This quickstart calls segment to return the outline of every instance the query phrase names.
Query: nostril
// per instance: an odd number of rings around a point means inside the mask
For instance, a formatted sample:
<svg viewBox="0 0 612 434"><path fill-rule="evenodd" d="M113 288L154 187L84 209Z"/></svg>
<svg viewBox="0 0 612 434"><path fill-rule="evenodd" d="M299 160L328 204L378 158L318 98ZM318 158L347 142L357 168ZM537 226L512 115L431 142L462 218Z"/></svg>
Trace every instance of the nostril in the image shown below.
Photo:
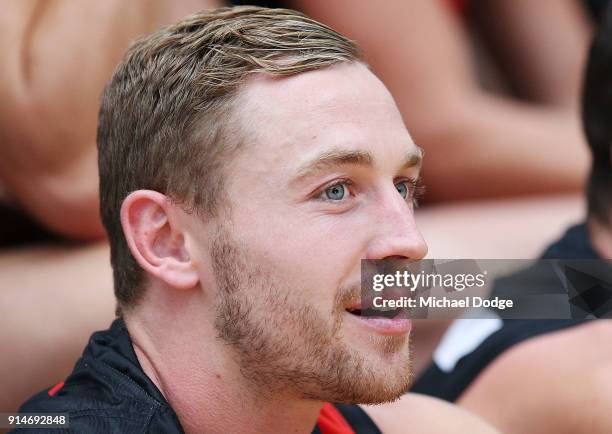
<svg viewBox="0 0 612 434"><path fill-rule="evenodd" d="M413 260L423 259L427 251L427 246L420 234L416 230L409 233L398 234L396 233L385 234L377 237L371 240L365 253L365 259L374 260L386 259Z"/></svg>

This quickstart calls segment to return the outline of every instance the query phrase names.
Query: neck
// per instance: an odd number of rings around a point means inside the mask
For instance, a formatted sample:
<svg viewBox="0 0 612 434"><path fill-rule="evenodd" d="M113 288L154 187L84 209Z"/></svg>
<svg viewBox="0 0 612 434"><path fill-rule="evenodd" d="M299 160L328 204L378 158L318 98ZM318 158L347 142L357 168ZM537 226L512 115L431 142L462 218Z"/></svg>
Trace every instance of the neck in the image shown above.
<svg viewBox="0 0 612 434"><path fill-rule="evenodd" d="M268 432L311 433L323 403L281 393L258 390L244 378L236 361L236 356L230 347L219 340L213 326L214 316L206 315L196 300L165 300L165 304L144 300L138 308L125 318L137 357L145 373L159 389L177 415L186 433L209 432ZM150 310L145 306L164 306L163 313L158 309Z"/></svg>
<svg viewBox="0 0 612 434"><path fill-rule="evenodd" d="M594 249L601 258L608 259L612 259L612 232L609 227L603 224L596 219L590 218L587 225L588 229L590 242Z"/></svg>

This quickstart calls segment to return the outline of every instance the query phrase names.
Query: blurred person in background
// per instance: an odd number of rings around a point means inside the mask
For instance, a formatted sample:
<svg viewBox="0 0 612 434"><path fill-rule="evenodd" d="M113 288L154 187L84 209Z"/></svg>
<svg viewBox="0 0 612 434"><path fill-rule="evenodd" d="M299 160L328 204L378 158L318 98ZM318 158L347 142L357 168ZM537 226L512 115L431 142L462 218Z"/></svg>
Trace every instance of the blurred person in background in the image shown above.
<svg viewBox="0 0 612 434"><path fill-rule="evenodd" d="M95 133L99 94L119 60L133 39L174 21L192 11L218 6L214 0L147 1L141 0L126 2L114 0L104 2L35 0L3 2L3 12L0 17L0 51L2 58L0 93L3 103L0 109L0 178L4 207L12 205L25 214L29 214L46 229L63 237L80 240L98 240L105 237L98 212L98 182L96 162ZM6 228L0 229L0 244Z"/></svg>
<svg viewBox="0 0 612 434"><path fill-rule="evenodd" d="M575 1L541 2L500 0L493 2L436 0L387 2L384 9L368 1L293 1L288 4L344 31L364 47L366 57L395 96L415 139L433 158L425 173L429 201L449 200L577 190L582 184L586 163L575 112L579 76L590 30L588 23ZM189 11L217 5L213 0L185 0L175 3L159 0L147 4L111 2L94 6L84 3L40 1L8 2L2 20L2 51L6 59L2 84L3 108L0 114L1 153L0 178L5 202L13 202L51 231L75 239L98 239L103 237L97 210L97 183L95 172L93 139L96 101L103 83L131 39ZM471 11L480 17L481 40L488 42L510 86L520 100L482 90L468 45L463 15Z"/></svg>
<svg viewBox="0 0 612 434"><path fill-rule="evenodd" d="M492 320L460 320L453 325L455 342L446 339L436 351L435 361L415 383L413 390L453 401L484 417L505 433L612 433L612 417L609 411L612 401L612 321L608 320ZM612 260L612 18L611 8L606 25L600 29L592 45L584 80L582 104L582 119L592 161L586 193L588 214L584 223L570 227L560 240L548 247L542 255L542 259L573 259ZM542 292L548 285L535 270L527 269L495 282L493 293L501 298L527 289L516 285L534 280ZM593 314L610 300L610 282L598 282L594 280L591 289L580 294L585 306L591 307ZM466 341L463 346L458 340Z"/></svg>
<svg viewBox="0 0 612 434"><path fill-rule="evenodd" d="M2 3L0 18L0 98L0 235L0 299L0 317L4 318L0 332L0 342L5 351L0 361L0 375L3 391L0 395L0 411L14 410L28 396L48 383L49 379L66 375L92 331L105 327L114 315L111 268L108 262L108 250L98 212L98 181L95 136L100 93L126 49L135 38L175 21L191 12L218 5L214 0L91 1L9 0ZM69 243L65 240L101 240L87 245Z"/></svg>
<svg viewBox="0 0 612 434"><path fill-rule="evenodd" d="M579 1L534 2L529 0L461 1L444 0L416 1L391 0L382 9L376 2L362 1L289 0L287 4L339 29L363 46L365 55L375 71L392 91L414 138L431 158L423 173L428 192L426 202L516 196L526 194L577 191L582 187L588 163L577 115L580 79L592 27Z"/></svg>

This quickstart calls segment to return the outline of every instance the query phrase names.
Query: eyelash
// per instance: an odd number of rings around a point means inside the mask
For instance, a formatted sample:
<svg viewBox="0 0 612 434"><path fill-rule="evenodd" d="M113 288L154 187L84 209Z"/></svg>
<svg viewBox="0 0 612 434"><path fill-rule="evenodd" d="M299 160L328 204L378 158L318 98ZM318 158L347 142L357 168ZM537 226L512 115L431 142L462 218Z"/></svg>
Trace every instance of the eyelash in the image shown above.
<svg viewBox="0 0 612 434"><path fill-rule="evenodd" d="M339 201L326 198L326 191L335 186L344 185L350 188L354 185L352 181L348 179L339 179L332 183L327 185L320 189L316 196L316 198L326 202L338 203Z"/></svg>
<svg viewBox="0 0 612 434"><path fill-rule="evenodd" d="M409 193L405 200L411 200L414 208L418 208L419 201L423 196L425 192L425 188L421 177L414 179L408 178L400 180L396 184L404 182L409 183ZM325 202L338 203L344 200L332 200L325 197L327 190L335 186L344 185L350 188L350 187L354 185L350 179L340 179L322 188L317 195L317 198Z"/></svg>
<svg viewBox="0 0 612 434"><path fill-rule="evenodd" d="M414 208L417 208L419 205L419 200L424 196L425 192L425 186L423 182L421 177L414 179L406 179L405 181L409 183L411 186L412 195L408 197L411 198Z"/></svg>

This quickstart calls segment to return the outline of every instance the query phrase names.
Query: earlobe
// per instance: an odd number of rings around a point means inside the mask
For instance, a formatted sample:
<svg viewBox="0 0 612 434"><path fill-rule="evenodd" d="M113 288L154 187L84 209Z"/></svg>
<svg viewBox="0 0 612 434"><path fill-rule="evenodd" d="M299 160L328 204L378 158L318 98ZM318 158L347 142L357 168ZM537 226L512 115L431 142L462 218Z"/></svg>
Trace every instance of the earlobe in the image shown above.
<svg viewBox="0 0 612 434"><path fill-rule="evenodd" d="M134 258L146 272L164 282L170 287L178 289L191 289L197 285L199 278L195 267L188 251L180 223L174 213L174 206L166 196L158 192L147 190L139 190L133 192L124 199L121 209L121 222L127 243Z"/></svg>

